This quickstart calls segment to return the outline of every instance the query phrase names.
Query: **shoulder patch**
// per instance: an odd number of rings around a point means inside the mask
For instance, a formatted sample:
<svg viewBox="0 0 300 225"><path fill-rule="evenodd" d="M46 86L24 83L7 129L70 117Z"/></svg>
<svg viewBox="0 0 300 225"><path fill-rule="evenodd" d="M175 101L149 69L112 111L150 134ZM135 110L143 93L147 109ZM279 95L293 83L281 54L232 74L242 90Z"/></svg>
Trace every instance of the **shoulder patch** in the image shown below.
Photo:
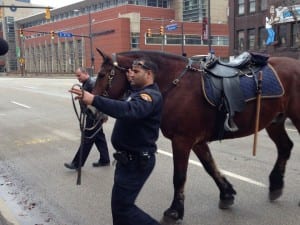
<svg viewBox="0 0 300 225"><path fill-rule="evenodd" d="M152 102L152 98L149 94L145 93L141 93L140 96L142 99L148 102Z"/></svg>

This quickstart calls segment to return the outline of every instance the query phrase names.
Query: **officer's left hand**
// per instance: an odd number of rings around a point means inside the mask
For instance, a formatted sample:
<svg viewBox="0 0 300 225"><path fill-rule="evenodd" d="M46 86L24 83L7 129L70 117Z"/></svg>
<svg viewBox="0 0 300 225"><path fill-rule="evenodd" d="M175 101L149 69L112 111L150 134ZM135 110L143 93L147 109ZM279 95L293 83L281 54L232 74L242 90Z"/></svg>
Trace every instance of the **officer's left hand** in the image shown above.
<svg viewBox="0 0 300 225"><path fill-rule="evenodd" d="M88 105L91 105L94 99L94 95L88 92L78 88L79 87L74 87L68 91L78 96L75 97L75 99L79 99L80 100L84 103Z"/></svg>

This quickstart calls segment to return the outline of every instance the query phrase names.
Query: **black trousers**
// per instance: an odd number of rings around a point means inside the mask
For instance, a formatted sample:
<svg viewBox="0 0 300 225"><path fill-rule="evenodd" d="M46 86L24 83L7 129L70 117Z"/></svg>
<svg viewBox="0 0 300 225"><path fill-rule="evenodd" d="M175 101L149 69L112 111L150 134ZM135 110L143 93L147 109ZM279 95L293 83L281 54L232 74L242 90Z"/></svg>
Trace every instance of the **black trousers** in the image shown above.
<svg viewBox="0 0 300 225"><path fill-rule="evenodd" d="M142 210L135 205L135 201L144 184L153 170L155 163L155 155L152 155L145 165L141 168L138 158L131 160L125 165L118 161L117 162L115 172L113 189L112 190L112 195L111 204L113 221L113 225L159 225L159 223Z"/></svg>
<svg viewBox="0 0 300 225"><path fill-rule="evenodd" d="M102 128L101 128L95 137L91 139L87 138L84 139L83 143L80 144L84 145L82 147L81 166L84 166L85 163L94 143L95 143L96 146L100 154L99 161L100 162L107 163L105 162L110 162L110 159L105 135ZM81 146L79 146L78 150L72 162L75 166L79 167L80 150ZM95 129L91 130L86 130L84 134L86 138L92 136L97 129L102 126L101 122ZM88 118L86 120L86 126L87 128L92 127L94 121Z"/></svg>

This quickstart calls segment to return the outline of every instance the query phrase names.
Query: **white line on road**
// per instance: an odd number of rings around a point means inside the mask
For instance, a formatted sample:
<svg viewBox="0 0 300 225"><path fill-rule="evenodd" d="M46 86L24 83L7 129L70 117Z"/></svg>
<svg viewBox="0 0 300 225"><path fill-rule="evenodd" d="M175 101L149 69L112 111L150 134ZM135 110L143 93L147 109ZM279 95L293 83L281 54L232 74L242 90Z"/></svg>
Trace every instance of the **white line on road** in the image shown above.
<svg viewBox="0 0 300 225"><path fill-rule="evenodd" d="M266 185L262 183L246 177L224 170L221 170L221 171L223 174L234 178L248 183L253 184L260 187L267 188L267 186ZM171 153L164 151L160 149L158 149L158 153L171 157L173 157ZM189 163L200 167L203 168L202 164L199 162L193 160L189 160Z"/></svg>
<svg viewBox="0 0 300 225"><path fill-rule="evenodd" d="M25 108L31 108L31 107L24 104L23 104L13 101L10 102L12 103Z"/></svg>

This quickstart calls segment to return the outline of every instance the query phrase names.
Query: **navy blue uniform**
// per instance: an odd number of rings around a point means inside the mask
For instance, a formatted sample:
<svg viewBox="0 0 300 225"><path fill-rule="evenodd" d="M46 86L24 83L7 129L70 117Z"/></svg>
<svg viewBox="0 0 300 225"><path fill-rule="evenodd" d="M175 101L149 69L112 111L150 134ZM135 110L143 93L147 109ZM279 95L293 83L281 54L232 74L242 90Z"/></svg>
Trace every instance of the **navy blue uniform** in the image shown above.
<svg viewBox="0 0 300 225"><path fill-rule="evenodd" d="M104 163L109 163L110 161L106 139L104 132L103 133L102 123L100 123L92 130L85 130L84 134L85 136L86 137L91 137L94 133L96 130L100 129L98 133L96 134L94 138L86 138L84 140L81 158L81 166L84 166L85 163L94 143L95 143L96 146L100 154L99 161L99 162ZM82 86L83 89L91 93L95 84L95 78L90 77L85 81ZM86 128L92 127L95 123L94 119L95 119L91 113L88 113L86 119ZM78 168L79 167L80 147L80 145L78 149L78 150L72 161L73 165Z"/></svg>
<svg viewBox="0 0 300 225"><path fill-rule="evenodd" d="M135 205L135 201L142 187L154 168L155 162L155 153L157 149L156 142L158 138L161 116L163 102L161 94L156 84L152 84L139 90L134 91L123 101L109 99L99 96L95 96L92 105L109 116L116 118L116 120L111 139L113 145L116 150L125 154L127 161L117 161L114 180L111 205L114 225L158 225L159 223ZM146 159L142 159L142 155L146 155Z"/></svg>

